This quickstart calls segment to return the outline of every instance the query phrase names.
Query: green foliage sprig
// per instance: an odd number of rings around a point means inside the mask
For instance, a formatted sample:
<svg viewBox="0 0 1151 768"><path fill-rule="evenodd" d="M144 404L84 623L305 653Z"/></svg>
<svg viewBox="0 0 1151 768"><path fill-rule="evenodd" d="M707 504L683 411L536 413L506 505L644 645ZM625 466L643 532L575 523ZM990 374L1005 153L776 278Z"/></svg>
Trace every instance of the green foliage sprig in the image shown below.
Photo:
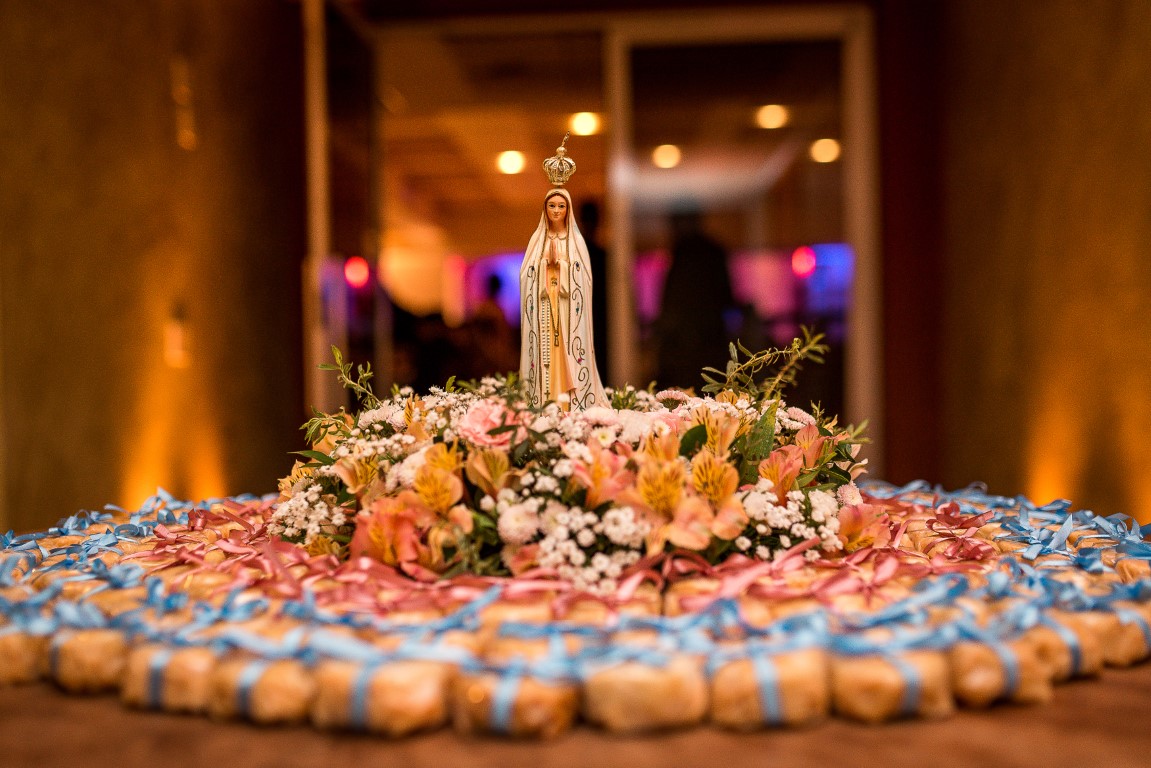
<svg viewBox="0 0 1151 768"><path fill-rule="evenodd" d="M730 359L723 370L705 366L701 375L707 383L702 388L703 392L715 395L727 390L747 395L754 402L780 396L786 388L794 384L804 362L822 363L829 347L823 343L824 333L813 334L805 325L801 329L803 338L796 338L786 347L769 349L754 353L737 341L729 344ZM763 372L772 370L774 374L757 381ZM741 355L748 359L741 360Z"/></svg>
<svg viewBox="0 0 1151 768"><path fill-rule="evenodd" d="M352 362L344 360L343 355L339 348L333 345L332 350L335 363L319 364L318 369L328 371L338 371L338 379L342 386L354 393L362 410L369 410L379 407L381 402L372 390L370 382L374 375L370 363L356 365L356 377L352 379Z"/></svg>
<svg viewBox="0 0 1151 768"><path fill-rule="evenodd" d="M370 410L381 406L381 400L374 394L370 382L374 375L370 363L356 366L354 379L352 362L345 360L340 349L333 345L332 350L334 363L324 363L317 366L321 371L338 371L338 379L341 385L355 394L361 410ZM302 428L309 443L314 445L328 436L346 437L350 435L351 416L341 407L337 414L327 414L312 408L313 418L304 424Z"/></svg>

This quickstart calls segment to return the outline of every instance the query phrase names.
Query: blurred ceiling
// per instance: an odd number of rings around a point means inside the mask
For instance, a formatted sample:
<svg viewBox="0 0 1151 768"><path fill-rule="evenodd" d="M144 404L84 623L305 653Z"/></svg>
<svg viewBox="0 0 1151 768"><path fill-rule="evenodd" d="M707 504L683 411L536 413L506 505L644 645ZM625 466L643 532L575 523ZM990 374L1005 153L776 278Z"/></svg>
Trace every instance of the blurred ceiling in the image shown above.
<svg viewBox="0 0 1151 768"><path fill-rule="evenodd" d="M603 44L599 32L539 31L532 34L472 34L434 24L396 28L363 3L349 6L374 48L376 105L385 230L425 229L429 223L442 230L441 245L447 252L469 258L520 249L538 219L541 200L549 186L539 169L541 161L554 153L574 112L604 112ZM813 139L840 135L840 60L838 42L813 41L635 48L631 60L633 104L633 161L622 169L631 176L636 214L658 213L689 198L702 206L737 206L769 190L799 162L806 162L806 148ZM603 199L606 182L606 143L603 135L571 137L567 146L579 169L568 186L577 200ZM791 115L787 127L769 132L754 125L755 108L768 103L786 104ZM673 143L682 150L682 162L672 169L656 168L649 157L653 147ZM525 154L524 172L508 176L497 171L496 156L509 149ZM333 126L333 146L340 148L339 126Z"/></svg>

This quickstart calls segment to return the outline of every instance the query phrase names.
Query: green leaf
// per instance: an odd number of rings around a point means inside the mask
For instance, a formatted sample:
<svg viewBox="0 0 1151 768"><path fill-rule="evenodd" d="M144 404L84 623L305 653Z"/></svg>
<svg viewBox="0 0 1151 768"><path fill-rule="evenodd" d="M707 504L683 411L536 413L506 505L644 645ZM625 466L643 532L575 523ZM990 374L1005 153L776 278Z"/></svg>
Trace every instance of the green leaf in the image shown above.
<svg viewBox="0 0 1151 768"><path fill-rule="evenodd" d="M747 460L758 463L769 456L774 446L776 416L778 408L778 402L776 402L764 413L744 438L744 448L743 452Z"/></svg>
<svg viewBox="0 0 1151 768"><path fill-rule="evenodd" d="M796 481L796 486L800 488L808 486L811 482L817 478L818 472L815 470L809 470L800 473Z"/></svg>
<svg viewBox="0 0 1151 768"><path fill-rule="evenodd" d="M680 455L689 458L699 451L707 441L707 431L705 426L701 424L691 428L684 433L680 443Z"/></svg>
<svg viewBox="0 0 1151 768"><path fill-rule="evenodd" d="M844 485L851 482L851 477L849 472L833 465L829 464L822 468L821 474L825 475L831 478L833 482L836 486Z"/></svg>
<svg viewBox="0 0 1151 768"><path fill-rule="evenodd" d="M322 452L313 450L303 450L292 452L293 454L303 456L324 465L330 465L336 462L335 458Z"/></svg>
<svg viewBox="0 0 1151 768"><path fill-rule="evenodd" d="M753 484L757 482L759 478L758 470L759 462L749 461L745 456L740 463L739 471L740 485L746 485Z"/></svg>

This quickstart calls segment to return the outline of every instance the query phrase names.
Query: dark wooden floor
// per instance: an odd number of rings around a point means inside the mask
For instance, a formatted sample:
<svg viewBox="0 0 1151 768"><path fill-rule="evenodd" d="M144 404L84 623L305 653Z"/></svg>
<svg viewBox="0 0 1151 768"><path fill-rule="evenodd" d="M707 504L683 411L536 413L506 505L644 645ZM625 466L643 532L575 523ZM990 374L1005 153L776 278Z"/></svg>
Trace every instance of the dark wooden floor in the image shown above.
<svg viewBox="0 0 1151 768"><path fill-rule="evenodd" d="M942 722L904 722L873 728L835 720L807 730L734 734L708 727L641 738L617 738L583 727L549 743L515 742L491 738L461 738L449 730L393 742L363 735L319 732L305 727L273 729L124 709L114 697L71 697L46 684L0 690L0 766L112 766L116 768L243 765L247 768L284 768L297 765L402 767L483 765L501 768L567 766L679 768L704 765L731 768L740 765L800 766L875 765L923 768L941 766L1109 766L1151 766L1151 663L1132 670L1107 671L1100 681L1080 681L1059 687L1051 705L1025 708L1003 706L984 711L964 711Z"/></svg>

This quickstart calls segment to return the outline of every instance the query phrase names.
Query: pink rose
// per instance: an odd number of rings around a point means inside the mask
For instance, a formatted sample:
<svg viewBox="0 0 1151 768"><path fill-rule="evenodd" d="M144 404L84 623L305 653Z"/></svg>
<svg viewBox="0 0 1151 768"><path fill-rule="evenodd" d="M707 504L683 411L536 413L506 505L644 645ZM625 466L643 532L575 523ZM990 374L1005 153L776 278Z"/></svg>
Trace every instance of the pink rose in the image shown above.
<svg viewBox="0 0 1151 768"><path fill-rule="evenodd" d="M512 413L507 410L503 403L491 400L480 400L471 406L466 414L457 424L457 430L460 436L475 445L496 448L506 448L511 445L513 434L517 440L523 440L524 430ZM490 433L506 424L514 424L521 427L515 430L507 430L494 434Z"/></svg>

